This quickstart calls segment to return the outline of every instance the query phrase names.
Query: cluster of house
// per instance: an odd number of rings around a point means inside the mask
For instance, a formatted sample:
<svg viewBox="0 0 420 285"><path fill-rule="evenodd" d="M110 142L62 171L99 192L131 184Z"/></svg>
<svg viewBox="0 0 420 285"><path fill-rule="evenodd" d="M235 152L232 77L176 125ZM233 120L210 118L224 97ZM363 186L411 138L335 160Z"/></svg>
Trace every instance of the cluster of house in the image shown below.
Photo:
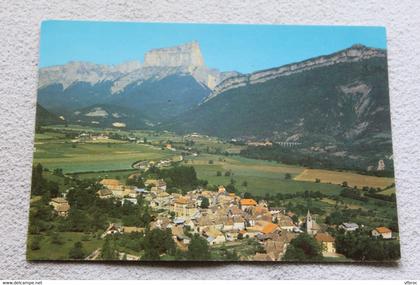
<svg viewBox="0 0 420 285"><path fill-rule="evenodd" d="M165 147L165 149L173 151L177 151L176 150L172 145L173 144L166 144Z"/></svg>
<svg viewBox="0 0 420 285"><path fill-rule="evenodd" d="M324 231L325 229L318 225L311 215L309 211L308 212L305 220L304 227L308 234L313 235L316 240L321 244L322 248L322 252L325 257L337 257L335 245L335 238L330 235ZM374 228L371 232L372 237L380 237L384 239L392 239L393 237L391 228L383 227ZM345 222L338 226L338 228L344 230L344 232L352 232L357 230L364 225L359 226L358 224L354 223L349 223Z"/></svg>
<svg viewBox="0 0 420 285"><path fill-rule="evenodd" d="M73 142L79 142L96 141L101 141L108 140L109 138L109 136L105 134L98 134L84 133L84 132L80 134L74 139L70 141Z"/></svg>
<svg viewBox="0 0 420 285"><path fill-rule="evenodd" d="M175 162L183 161L183 159L184 159L182 155L178 155L180 156L176 156L171 159L164 159L157 161L149 161L145 160L143 161L139 161L133 164L132 167L138 169L145 171L147 171L150 167L154 166L159 168L171 166L173 162Z"/></svg>
<svg viewBox="0 0 420 285"><path fill-rule="evenodd" d="M68 202L65 198L61 197L55 197L57 198L52 198L49 204L50 205L53 207L55 213L59 216L64 217L68 216L69 210L70 210L70 206Z"/></svg>
<svg viewBox="0 0 420 285"><path fill-rule="evenodd" d="M336 254L335 239L335 238L326 232L316 221L312 216L309 210L308 211L305 220L304 224L304 228L308 234L314 236L314 237L320 244L322 249L322 253L324 257L336 257L340 256Z"/></svg>
<svg viewBox="0 0 420 285"><path fill-rule="evenodd" d="M283 209L269 209L266 201L257 202L253 199L244 199L232 193L228 193L224 187L220 186L217 192L200 189L189 192L185 195L174 193L170 194L166 192L166 183L162 180L146 180L145 185L150 187L150 191L122 185L117 179L104 179L99 182L106 187L98 191L99 197L103 198L114 197L121 198L123 202L127 200L133 202L136 195L141 195L157 213L155 220L151 222L150 228L171 229L174 240L181 250L187 250L190 239L186 233L197 233L207 240L210 245L216 245L239 240L245 238L254 238L264 247L266 254L256 254L252 259L259 260L280 260L285 252L288 244L300 231L298 226L293 223L291 216L286 214ZM112 224L103 234L124 233L136 231L140 232L145 229L120 226ZM202 203L206 204L205 208Z"/></svg>
<svg viewBox="0 0 420 285"><path fill-rule="evenodd" d="M223 186L219 186L217 191L209 191L202 189L197 189L184 194L166 192L167 186L163 179L149 179L144 182L148 190L126 185L115 179L103 179L99 182L105 187L97 192L98 196L103 199L114 197L121 200L123 204L126 202L137 203L137 197L141 195L149 204L156 214L155 218L150 224L150 228L170 229L174 240L181 250L187 250L190 242L189 233L198 234L207 240L208 244L214 246L228 242L236 242L244 238L253 238L262 245L265 253L257 253L248 259L259 261L274 261L281 260L291 240L304 231L315 238L321 246L323 255L327 257L337 257L334 237L327 233L326 229L318 224L309 211L303 221L293 222L294 213L286 211L282 208L269 208L267 202L263 200L258 202L253 199L242 198L233 193L228 193ZM106 230L102 237L109 234L143 232L145 228L123 226L112 223ZM70 206L64 198L53 198L50 203L59 216L67 216ZM392 239L392 231L384 226L372 230L372 236L381 236L385 239ZM352 223L344 223L338 227L347 232L358 230L359 225Z"/></svg>
<svg viewBox="0 0 420 285"><path fill-rule="evenodd" d="M266 140L267 141L248 141L247 144L249 146L271 146L274 144L270 141Z"/></svg>

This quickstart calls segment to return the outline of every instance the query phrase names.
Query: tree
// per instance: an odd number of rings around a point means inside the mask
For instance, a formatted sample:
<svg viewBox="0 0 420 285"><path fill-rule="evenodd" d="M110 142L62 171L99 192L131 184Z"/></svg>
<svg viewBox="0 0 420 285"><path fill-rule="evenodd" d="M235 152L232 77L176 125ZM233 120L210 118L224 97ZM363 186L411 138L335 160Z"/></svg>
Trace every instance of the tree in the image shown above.
<svg viewBox="0 0 420 285"><path fill-rule="evenodd" d="M149 260L147 261L159 260L160 258L160 256L158 250L154 248L145 248L145 251L142 257L141 256L141 260Z"/></svg>
<svg viewBox="0 0 420 285"><path fill-rule="evenodd" d="M247 187L248 186L248 182L247 181L243 181L242 185L243 187Z"/></svg>
<svg viewBox="0 0 420 285"><path fill-rule="evenodd" d="M312 237L307 234L300 234L297 238L293 239L288 247L283 260L292 261L317 261L322 260L322 251L321 247L317 241Z"/></svg>
<svg viewBox="0 0 420 285"><path fill-rule="evenodd" d="M34 168L33 166L32 175L32 180L31 189L32 195L42 195L44 190L45 183L45 179L43 177L43 169L42 165L38 163Z"/></svg>
<svg viewBox="0 0 420 285"><path fill-rule="evenodd" d="M342 187L348 187L348 182L347 181L343 181L342 183Z"/></svg>
<svg viewBox="0 0 420 285"><path fill-rule="evenodd" d="M112 238L108 236L107 236L101 250L101 258L104 260L118 260L118 253L116 249L116 247L115 240Z"/></svg>
<svg viewBox="0 0 420 285"><path fill-rule="evenodd" d="M53 198L58 196L59 194L59 184L57 182L51 181L47 181L46 186L45 184L46 192L49 194L50 198Z"/></svg>
<svg viewBox="0 0 420 285"><path fill-rule="evenodd" d="M198 186L202 181L198 180L196 171L195 171L194 167L188 166L178 166L167 169L158 170L157 173L158 178L164 179L166 181L169 188L174 187L188 190ZM149 168L148 172L151 170Z"/></svg>
<svg viewBox="0 0 420 285"><path fill-rule="evenodd" d="M225 245L223 244L221 248L220 247L220 252L223 260L230 261L238 261L239 259L239 257L235 249L231 250L227 249Z"/></svg>
<svg viewBox="0 0 420 285"><path fill-rule="evenodd" d="M63 244L64 242L61 236L58 232L53 232L53 234L51 236L51 243L59 245Z"/></svg>
<svg viewBox="0 0 420 285"><path fill-rule="evenodd" d="M286 173L284 177L284 179L289 180L292 178L290 173Z"/></svg>
<svg viewBox="0 0 420 285"><path fill-rule="evenodd" d="M176 213L172 211L169 213L172 220L175 218L176 214Z"/></svg>
<svg viewBox="0 0 420 285"><path fill-rule="evenodd" d="M63 170L64 169L58 168L57 168L53 170L53 175L61 177L64 177Z"/></svg>
<svg viewBox="0 0 420 285"><path fill-rule="evenodd" d="M201 208L205 209L209 207L209 199L207 197L203 197L200 205Z"/></svg>
<svg viewBox="0 0 420 285"><path fill-rule="evenodd" d="M228 184L225 188L228 193L237 193L237 190L235 186L231 183L229 184Z"/></svg>
<svg viewBox="0 0 420 285"><path fill-rule="evenodd" d="M174 240L172 238L172 234L170 229L162 230L157 228L150 231L146 231L143 243L143 246L145 251L143 257L142 255L142 260L156 260L160 259L159 255L166 254L174 254L176 248Z"/></svg>
<svg viewBox="0 0 420 285"><path fill-rule="evenodd" d="M36 236L37 237L34 237L32 241L30 246L31 250L39 250L40 248L40 237Z"/></svg>
<svg viewBox="0 0 420 285"><path fill-rule="evenodd" d="M217 171L216 174L216 176L222 176L222 172L221 171Z"/></svg>
<svg viewBox="0 0 420 285"><path fill-rule="evenodd" d="M81 242L79 241L80 242L76 242L70 250L69 253L69 258L72 259L83 259L86 255L85 251Z"/></svg>
<svg viewBox="0 0 420 285"><path fill-rule="evenodd" d="M190 260L209 260L210 258L210 253L207 241L203 238L201 237L197 234L195 234L192 238L190 243L188 247L187 258Z"/></svg>
<svg viewBox="0 0 420 285"><path fill-rule="evenodd" d="M248 199L254 199L253 195L251 193L247 192L245 192L243 198Z"/></svg>
<svg viewBox="0 0 420 285"><path fill-rule="evenodd" d="M361 230L355 230L357 231L344 233L344 231L337 232L336 237L336 246L337 252L345 255L346 257L357 260L373 260L377 261L390 260L396 260L400 258L400 246L398 241L390 240L383 240L382 238L370 237L368 232Z"/></svg>
<svg viewBox="0 0 420 285"><path fill-rule="evenodd" d="M214 163L213 160L209 160L208 163L209 164L213 164Z"/></svg>

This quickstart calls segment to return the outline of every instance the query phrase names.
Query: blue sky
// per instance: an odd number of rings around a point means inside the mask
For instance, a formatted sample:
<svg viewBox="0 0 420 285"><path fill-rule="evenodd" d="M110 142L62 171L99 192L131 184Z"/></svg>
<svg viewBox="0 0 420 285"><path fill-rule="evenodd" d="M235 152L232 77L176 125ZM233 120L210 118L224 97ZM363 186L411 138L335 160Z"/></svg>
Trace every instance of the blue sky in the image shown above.
<svg viewBox="0 0 420 285"><path fill-rule="evenodd" d="M40 61L40 67L64 64L70 61L87 61L103 64L117 64L130 60L138 60L142 62L144 53L150 49L176 45L195 40L199 42L207 66L225 71L234 70L245 73L282 65L337 51L358 43L371 47L386 48L386 33L384 27L328 26L295 26L273 25L236 25L214 24L176 24L154 23L109 22L64 21L44 21L41 28Z"/></svg>

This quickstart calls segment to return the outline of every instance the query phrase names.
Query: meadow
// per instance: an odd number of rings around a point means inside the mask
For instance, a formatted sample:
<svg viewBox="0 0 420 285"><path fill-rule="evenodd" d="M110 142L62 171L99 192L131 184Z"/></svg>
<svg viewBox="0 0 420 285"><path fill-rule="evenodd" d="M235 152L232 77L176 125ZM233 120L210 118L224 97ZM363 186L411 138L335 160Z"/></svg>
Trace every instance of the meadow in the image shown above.
<svg viewBox="0 0 420 285"><path fill-rule="evenodd" d="M94 171L127 169L131 168L132 163L139 160L152 160L169 159L173 157L174 153L168 150L163 150L149 145L124 142L90 143L74 143L58 140L45 139L36 140L34 158L34 164L41 163L44 167L52 169L57 168L61 168L65 173Z"/></svg>

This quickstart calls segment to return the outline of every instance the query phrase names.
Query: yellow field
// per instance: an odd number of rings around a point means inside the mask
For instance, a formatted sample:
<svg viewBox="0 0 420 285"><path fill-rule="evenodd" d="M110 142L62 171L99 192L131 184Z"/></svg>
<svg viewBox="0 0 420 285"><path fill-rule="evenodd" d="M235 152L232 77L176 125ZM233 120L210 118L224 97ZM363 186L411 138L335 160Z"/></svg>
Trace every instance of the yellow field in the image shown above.
<svg viewBox="0 0 420 285"><path fill-rule="evenodd" d="M306 169L294 178L295 180L300 181L309 181L313 182L317 179L321 179L321 183L342 184L343 180L347 182L349 186L353 187L356 186L360 188L365 186L369 187L380 188L384 188L394 183L394 178L382 177L370 176L364 175L348 172L342 172L325 170L317 169Z"/></svg>

